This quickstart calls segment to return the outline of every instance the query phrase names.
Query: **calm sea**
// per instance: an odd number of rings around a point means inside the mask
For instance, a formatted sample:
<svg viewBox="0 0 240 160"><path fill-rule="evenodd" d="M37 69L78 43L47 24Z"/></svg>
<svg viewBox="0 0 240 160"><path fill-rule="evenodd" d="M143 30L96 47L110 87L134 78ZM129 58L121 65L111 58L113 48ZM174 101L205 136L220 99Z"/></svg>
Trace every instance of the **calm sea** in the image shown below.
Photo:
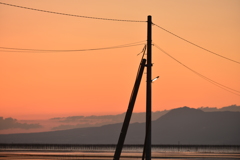
<svg viewBox="0 0 240 160"><path fill-rule="evenodd" d="M43 144L0 144L0 160L59 160L57 159L66 160L74 160L78 159L91 160L109 160L113 159L114 152L116 145L65 145ZM240 146L226 146L192 145L166 145L160 146L156 145L152 147L152 159L155 160L219 160L240 160ZM123 149L120 160L141 160L143 147L140 145L126 145Z"/></svg>
<svg viewBox="0 0 240 160"><path fill-rule="evenodd" d="M56 152L48 151L50 152L22 151L3 151L1 152L0 153L0 160L60 160L58 159L65 160L74 160L78 159L91 160L108 160L113 159L113 157L114 153L112 152L62 152ZM240 154L235 153L233 154L227 153L229 154L223 153L201 153L193 152L195 153L189 152L167 152L163 153L153 152L152 155L152 159L155 160L235 160L240 159ZM141 153L131 152L123 152L121 156L121 160L141 160Z"/></svg>

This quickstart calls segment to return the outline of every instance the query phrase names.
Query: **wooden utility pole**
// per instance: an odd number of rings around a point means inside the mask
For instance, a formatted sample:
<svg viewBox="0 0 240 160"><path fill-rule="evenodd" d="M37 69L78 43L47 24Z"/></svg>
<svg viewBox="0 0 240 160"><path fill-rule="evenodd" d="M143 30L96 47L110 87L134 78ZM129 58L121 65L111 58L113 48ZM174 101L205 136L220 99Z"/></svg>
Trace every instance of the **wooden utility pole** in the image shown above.
<svg viewBox="0 0 240 160"><path fill-rule="evenodd" d="M119 160L121 155L122 150L124 143L130 121L132 114L134 106L137 96L141 81L143 73L146 63L146 59L142 59L140 64L139 67L136 79L132 92L129 103L127 112L126 113L122 128L120 134L117 146L115 152L113 160Z"/></svg>
<svg viewBox="0 0 240 160"><path fill-rule="evenodd" d="M151 104L152 98L152 60L152 17L150 16L148 16L147 25L147 80L146 97L146 133L145 148L145 152L146 160L151 160L151 123L152 117L151 119L152 102Z"/></svg>
<svg viewBox="0 0 240 160"><path fill-rule="evenodd" d="M115 152L113 160L119 160L120 158L125 139L130 121L133 110L134 105L137 97L138 91L143 73L145 67L147 67L147 74L146 103L146 135L144 145L144 149L142 159L146 158L146 160L151 160L151 123L152 117L151 119L152 112L151 105L152 98L151 94L152 76L152 20L151 16L148 16L147 27L147 60L146 59L142 59L139 68L136 81L131 95L129 104L128 109L126 113L124 121ZM147 64L145 64L146 62L147 61Z"/></svg>

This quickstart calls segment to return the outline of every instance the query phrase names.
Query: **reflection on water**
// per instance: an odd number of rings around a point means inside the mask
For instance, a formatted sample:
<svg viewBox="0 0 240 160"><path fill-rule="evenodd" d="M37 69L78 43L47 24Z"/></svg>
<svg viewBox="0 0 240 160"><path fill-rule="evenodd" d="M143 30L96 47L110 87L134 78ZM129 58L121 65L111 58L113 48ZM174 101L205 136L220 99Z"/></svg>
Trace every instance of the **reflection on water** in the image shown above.
<svg viewBox="0 0 240 160"><path fill-rule="evenodd" d="M0 160L60 160L77 160L109 160L113 159L114 152L117 145L83 145L75 144L77 145L67 144L0 144ZM240 159L240 146L226 145L152 145L152 160L231 160ZM142 153L143 149L143 145L125 145L123 148L123 152L121 155L121 160L141 160Z"/></svg>
<svg viewBox="0 0 240 160"><path fill-rule="evenodd" d="M75 160L77 159L82 160L80 159L89 160L108 160L113 159L114 152L42 152L20 151L15 151L1 152L0 150L0 160L59 160L57 159L66 160ZM229 154L213 153L200 153L194 152L196 153L182 152L153 152L152 155L152 159L155 160L229 160L240 159L240 153ZM121 160L141 160L141 157L142 153L138 152L124 152L121 156Z"/></svg>

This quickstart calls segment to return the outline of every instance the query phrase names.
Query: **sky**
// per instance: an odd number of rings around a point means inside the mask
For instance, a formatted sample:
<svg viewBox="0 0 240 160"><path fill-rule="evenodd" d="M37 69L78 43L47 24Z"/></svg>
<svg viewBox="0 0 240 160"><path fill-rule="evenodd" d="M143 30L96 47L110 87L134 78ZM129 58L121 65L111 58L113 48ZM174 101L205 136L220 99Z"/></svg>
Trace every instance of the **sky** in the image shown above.
<svg viewBox="0 0 240 160"><path fill-rule="evenodd" d="M65 116L120 114L126 111L138 68L141 58L139 54L142 50L147 39L147 22L128 22L92 19L54 14L13 7L0 4L0 47L53 50L74 50L109 47L132 43L141 42L141 45L123 48L78 52L22 52L4 49L0 48L0 117L12 117L18 119L42 119ZM39 1L25 0L0 0L0 2L44 10L84 16L143 21L147 21L147 16L151 15L154 23L187 40L225 57L240 62L240 0L174 0L130 1L92 0L84 1L74 0L70 1L60 0L43 0ZM153 25L152 29L153 51L153 65L152 72L153 78L159 76L161 77L152 84L152 111L160 111L185 106L195 108L206 106L218 108L235 104L240 105L240 96L227 91L213 84L194 73L159 50L156 46L160 47L174 58L195 71L227 87L240 91L240 64L236 63L205 51L184 41ZM135 106L134 112L146 112L146 74L144 74Z"/></svg>

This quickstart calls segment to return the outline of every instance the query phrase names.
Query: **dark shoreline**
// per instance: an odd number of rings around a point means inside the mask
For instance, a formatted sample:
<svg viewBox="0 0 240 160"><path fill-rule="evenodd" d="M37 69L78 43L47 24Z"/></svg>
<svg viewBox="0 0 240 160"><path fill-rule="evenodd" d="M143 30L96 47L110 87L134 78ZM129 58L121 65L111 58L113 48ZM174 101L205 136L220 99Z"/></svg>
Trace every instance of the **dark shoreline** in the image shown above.
<svg viewBox="0 0 240 160"><path fill-rule="evenodd" d="M116 148L116 144L37 144L25 143L27 144L19 143L0 143L0 150L48 150L52 151L56 150L61 151L71 150L82 151L114 151ZM219 152L229 152L240 153L240 145L195 145L179 144L175 145L165 144L159 145L153 144L152 146L152 150L162 151L183 152L202 152L206 151L206 152L210 151ZM136 150L143 150L143 145L137 144L126 144L123 146L123 150L133 151Z"/></svg>

